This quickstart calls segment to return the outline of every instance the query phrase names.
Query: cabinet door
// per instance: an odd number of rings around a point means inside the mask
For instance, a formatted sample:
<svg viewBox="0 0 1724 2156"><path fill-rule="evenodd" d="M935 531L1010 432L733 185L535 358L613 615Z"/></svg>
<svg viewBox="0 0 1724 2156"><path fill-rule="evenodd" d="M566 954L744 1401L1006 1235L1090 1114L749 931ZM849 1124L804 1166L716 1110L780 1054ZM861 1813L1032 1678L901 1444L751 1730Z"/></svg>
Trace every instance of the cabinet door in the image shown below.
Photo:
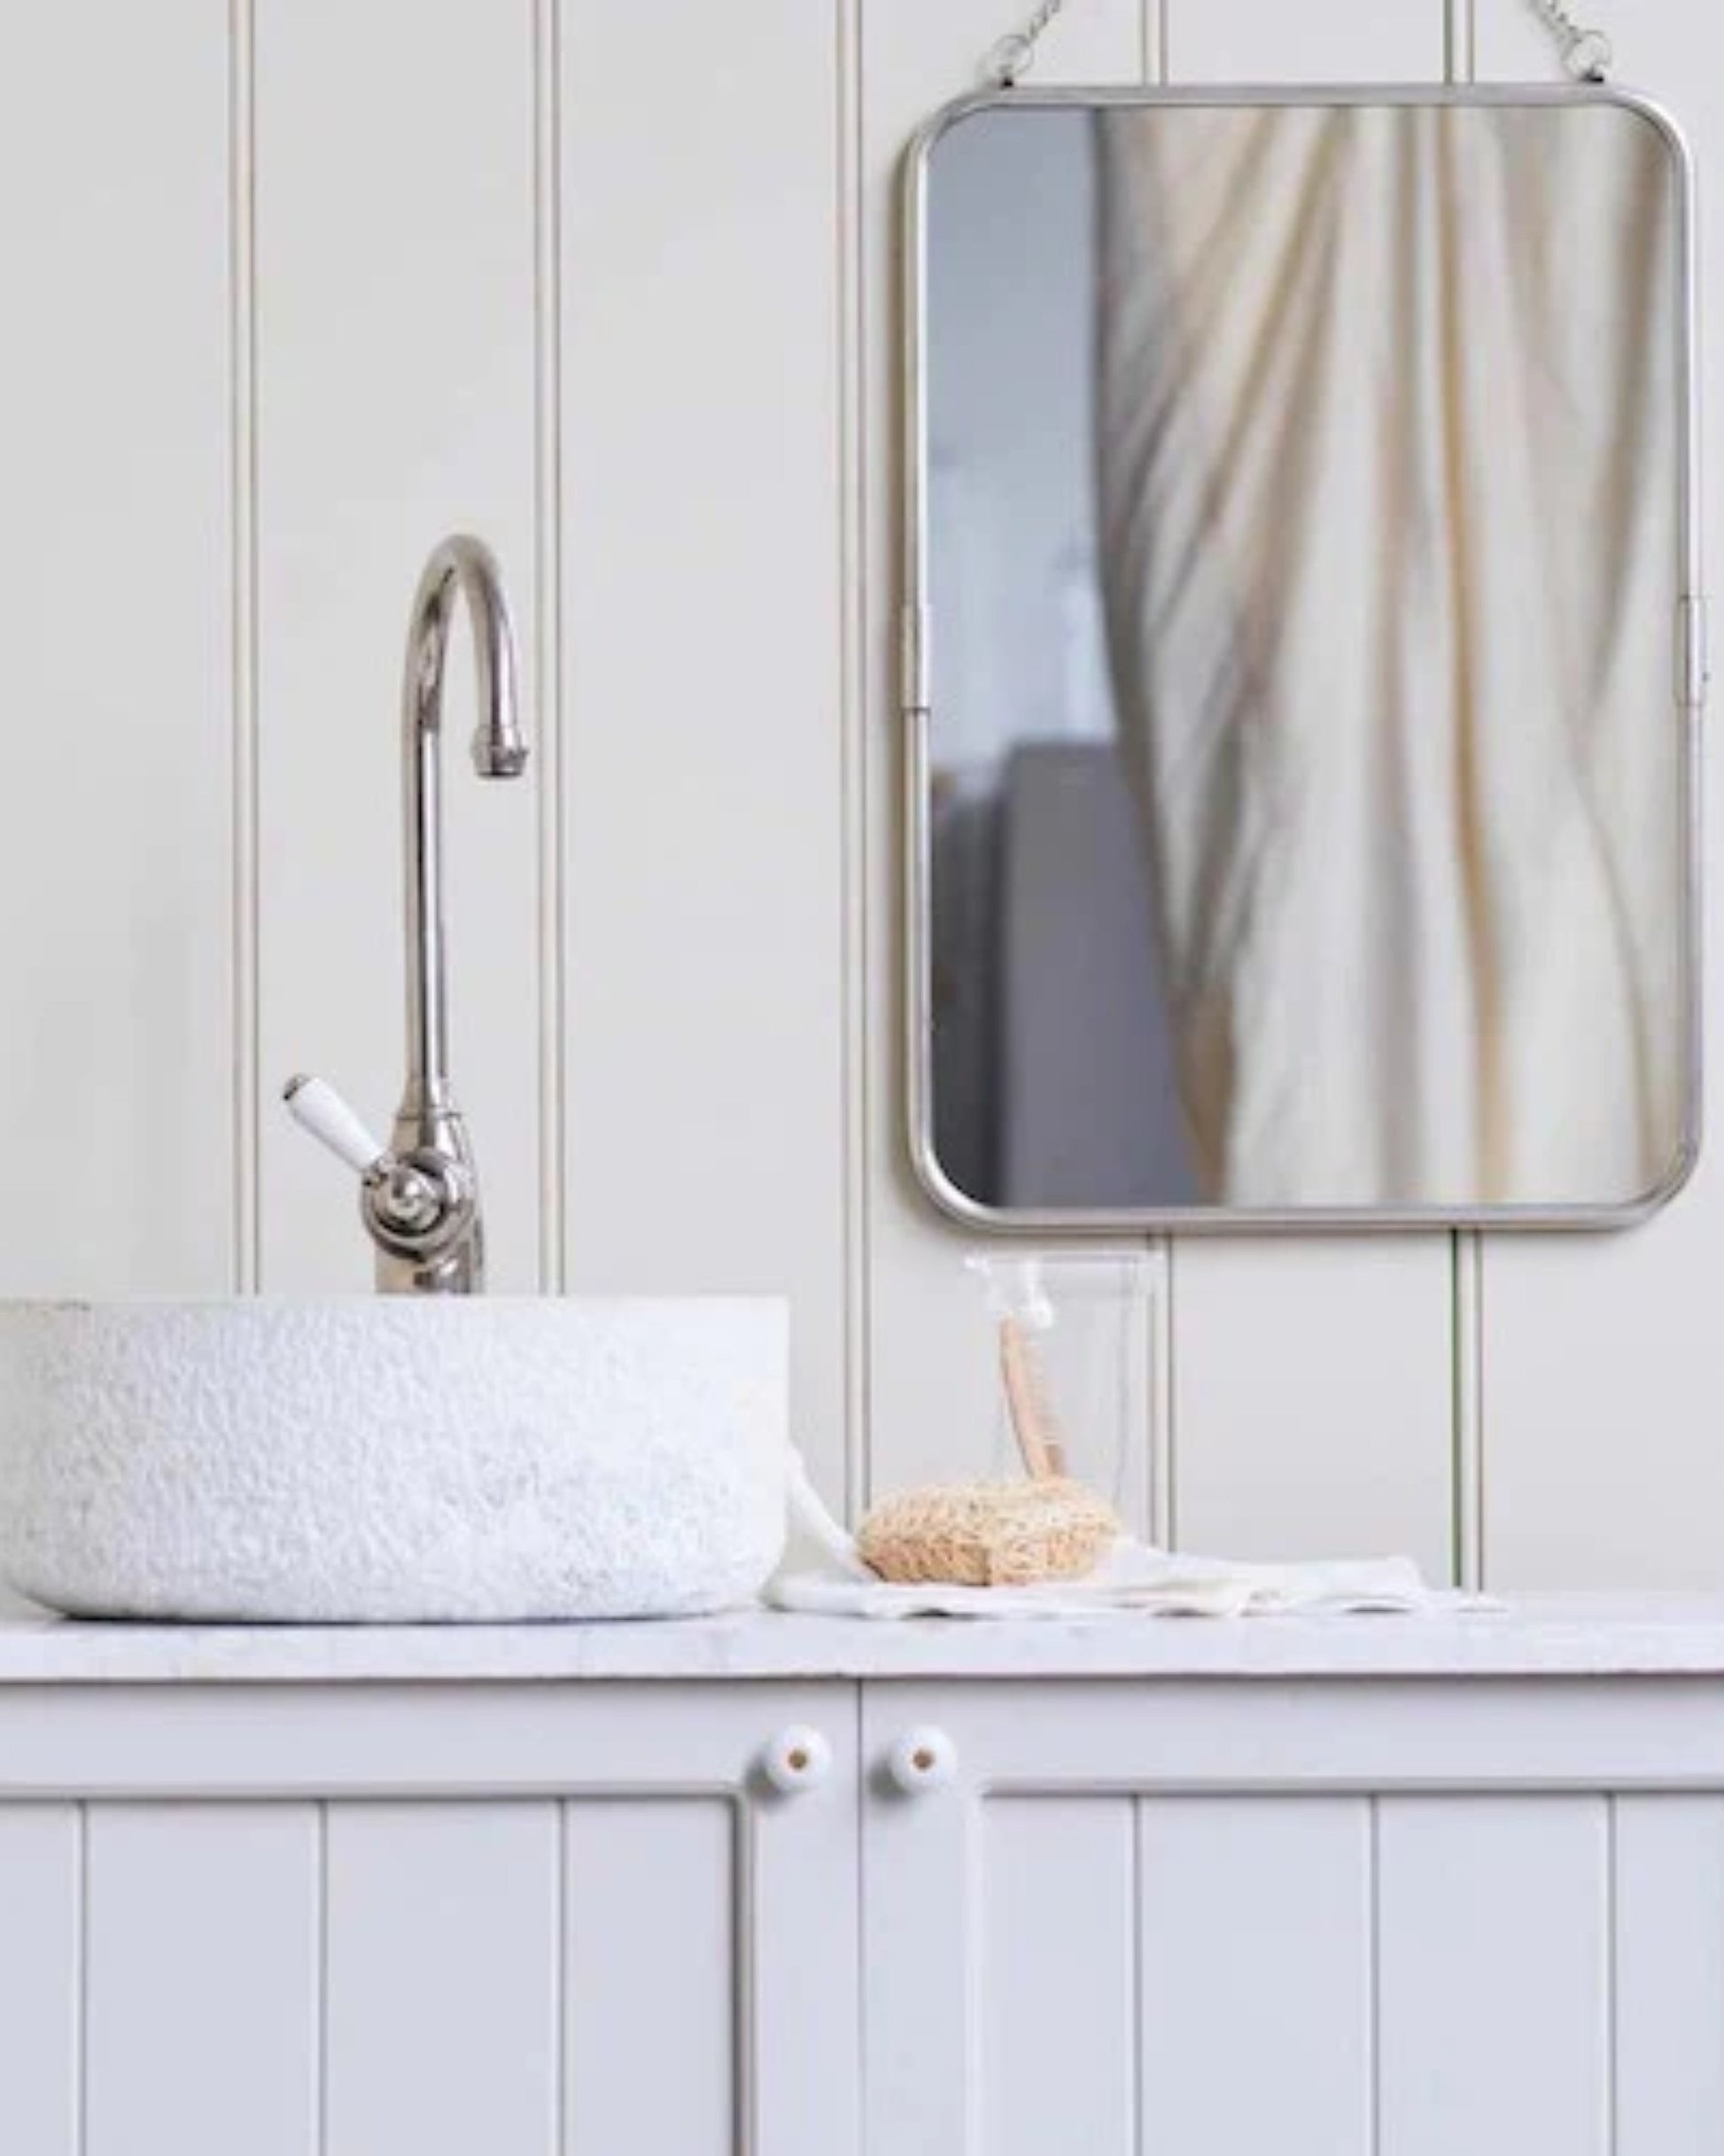
<svg viewBox="0 0 1724 2156"><path fill-rule="evenodd" d="M866 2066L871 2156L936 2148L951 2156L1701 2156L1724 2142L1724 1701L1715 1687L1663 1684L1425 1683L879 1685L864 1703Z"/></svg>
<svg viewBox="0 0 1724 2156"><path fill-rule="evenodd" d="M858 2156L856 1706L847 1686L598 1685L0 1694L0 2149L24 2156Z"/></svg>

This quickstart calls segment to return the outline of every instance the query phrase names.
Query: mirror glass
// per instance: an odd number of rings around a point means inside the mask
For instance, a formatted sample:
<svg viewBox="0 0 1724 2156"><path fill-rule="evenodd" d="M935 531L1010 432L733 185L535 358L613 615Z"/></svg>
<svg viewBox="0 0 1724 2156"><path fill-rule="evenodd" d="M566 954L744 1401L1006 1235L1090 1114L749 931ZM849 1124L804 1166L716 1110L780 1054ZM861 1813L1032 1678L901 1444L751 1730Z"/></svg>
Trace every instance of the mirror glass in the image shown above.
<svg viewBox="0 0 1724 2156"><path fill-rule="evenodd" d="M1216 104L1016 94L949 115L917 155L911 241L921 275L912 330L912 561L927 634L914 734L916 1140L924 1180L967 1218L1224 1215L1611 1222L1659 1202L1686 1173L1696 1114L1691 755L1700 667L1692 522L1688 176L1679 142L1657 115L1606 90L1506 101Z"/></svg>

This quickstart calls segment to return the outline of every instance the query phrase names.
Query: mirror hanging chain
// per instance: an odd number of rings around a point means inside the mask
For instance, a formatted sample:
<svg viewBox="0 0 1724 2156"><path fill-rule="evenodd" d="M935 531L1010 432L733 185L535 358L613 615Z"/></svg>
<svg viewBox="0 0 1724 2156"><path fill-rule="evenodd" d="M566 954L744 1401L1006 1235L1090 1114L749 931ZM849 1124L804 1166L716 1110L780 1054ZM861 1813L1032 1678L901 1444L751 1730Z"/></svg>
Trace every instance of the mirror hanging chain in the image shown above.
<svg viewBox="0 0 1724 2156"><path fill-rule="evenodd" d="M1562 0L1527 0L1529 4L1552 34L1565 68L1576 82L1603 82L1606 80L1614 58L1611 40L1603 31L1580 24ZM1064 11L1068 0L1044 0L1023 27L999 40L988 57L985 73L1002 90L1012 90L1033 67L1037 47L1045 32Z"/></svg>
<svg viewBox="0 0 1724 2156"><path fill-rule="evenodd" d="M987 64L987 72L998 87L1008 90L1015 87L1020 77L1032 68L1038 43L1050 26L1063 12L1067 0L1042 0L1032 17L1021 29L1000 39L991 51Z"/></svg>

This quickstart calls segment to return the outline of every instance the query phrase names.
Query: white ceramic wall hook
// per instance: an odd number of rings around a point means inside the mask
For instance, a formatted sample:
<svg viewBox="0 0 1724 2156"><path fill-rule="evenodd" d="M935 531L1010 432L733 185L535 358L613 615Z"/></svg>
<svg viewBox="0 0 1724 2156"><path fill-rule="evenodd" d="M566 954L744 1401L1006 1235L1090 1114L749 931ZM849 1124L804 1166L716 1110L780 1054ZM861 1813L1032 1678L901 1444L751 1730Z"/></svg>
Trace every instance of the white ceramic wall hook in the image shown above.
<svg viewBox="0 0 1724 2156"><path fill-rule="evenodd" d="M944 1732L932 1726L912 1728L896 1742L889 1756L888 1770L894 1785L905 1794L922 1794L946 1787L955 1779L958 1765L957 1749L951 1739Z"/></svg>
<svg viewBox="0 0 1724 2156"><path fill-rule="evenodd" d="M821 1732L805 1725L795 1725L782 1732L767 1748L763 1763L765 1777L773 1788L786 1794L796 1794L816 1786L826 1779L831 1769L833 1755L830 1742Z"/></svg>

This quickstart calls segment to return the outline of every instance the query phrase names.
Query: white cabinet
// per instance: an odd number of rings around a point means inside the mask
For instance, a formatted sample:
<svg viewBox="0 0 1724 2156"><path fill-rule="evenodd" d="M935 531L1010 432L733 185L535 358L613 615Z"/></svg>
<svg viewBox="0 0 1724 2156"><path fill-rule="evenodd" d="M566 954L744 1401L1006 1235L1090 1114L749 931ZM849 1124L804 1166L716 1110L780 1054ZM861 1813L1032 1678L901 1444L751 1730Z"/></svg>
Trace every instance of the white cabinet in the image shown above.
<svg viewBox="0 0 1724 2156"><path fill-rule="evenodd" d="M871 1690L864 1712L864 1757L877 1767L865 1819L867 2074L872 2156L924 2147L993 2156L1248 2155L1268 2146L1285 2156L1717 2156L1724 2128L1724 1688L1689 1680L1523 1681L895 1685ZM911 1728L951 1763L948 1779L906 1797L882 1769Z"/></svg>
<svg viewBox="0 0 1724 2156"><path fill-rule="evenodd" d="M1718 2156L1724 2135L1724 1606L1699 1630L1617 1628L1605 1641L1555 1620L1441 1637L1417 1626L1125 1628L1106 1633L820 1626L786 1620L530 1634L203 1634L0 1626L0 2156Z"/></svg>
<svg viewBox="0 0 1724 2156"><path fill-rule="evenodd" d="M844 1686L220 1687L0 1692L0 2149L7 2156L857 2156L856 1712ZM823 1732L826 1766L782 1795L762 1771L776 1739L804 1724Z"/></svg>

